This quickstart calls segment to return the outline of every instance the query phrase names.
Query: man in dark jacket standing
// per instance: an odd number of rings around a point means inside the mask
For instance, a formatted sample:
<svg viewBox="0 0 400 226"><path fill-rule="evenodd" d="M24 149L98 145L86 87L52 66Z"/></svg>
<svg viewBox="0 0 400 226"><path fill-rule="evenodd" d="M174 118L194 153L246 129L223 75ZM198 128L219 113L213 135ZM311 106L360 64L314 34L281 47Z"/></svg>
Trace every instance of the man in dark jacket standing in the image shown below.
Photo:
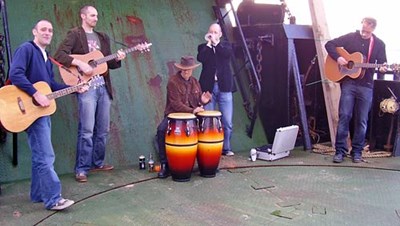
<svg viewBox="0 0 400 226"><path fill-rule="evenodd" d="M75 169L75 179L79 182L86 182L89 170L96 171L112 170L113 166L104 163L107 138L109 132L110 116L110 110L112 95L111 80L109 76L109 69L101 76L104 78L106 86L102 87L91 88L88 92L82 94L78 94L79 112L79 118L77 150ZM68 68L72 65L77 66L84 74L91 75L94 69L87 63L76 58L71 57L70 54L85 54L99 49L104 56L111 56L110 39L105 33L95 31L94 29L98 21L97 14L97 10L92 6L83 6L80 10L80 17L82 21L82 26L72 29L68 32L67 36L60 45L55 55L55 59ZM126 54L120 50L117 54L117 58L107 62L108 68L115 69L121 67L121 60L125 58Z"/></svg>
<svg viewBox="0 0 400 226"><path fill-rule="evenodd" d="M204 110L215 110L217 105L222 114L222 120L224 131L223 155L231 156L235 155L231 147L230 141L232 133L233 123L232 125L233 111L233 97L232 93L234 89L234 81L230 66L230 58L232 54L232 48L229 42L219 40L222 36L221 28L219 24L212 24L209 28L208 33L204 36L207 42L199 45L198 48L197 60L202 63L202 71L199 80L203 92L209 91L208 92L212 93L212 97L211 102L204 106Z"/></svg>

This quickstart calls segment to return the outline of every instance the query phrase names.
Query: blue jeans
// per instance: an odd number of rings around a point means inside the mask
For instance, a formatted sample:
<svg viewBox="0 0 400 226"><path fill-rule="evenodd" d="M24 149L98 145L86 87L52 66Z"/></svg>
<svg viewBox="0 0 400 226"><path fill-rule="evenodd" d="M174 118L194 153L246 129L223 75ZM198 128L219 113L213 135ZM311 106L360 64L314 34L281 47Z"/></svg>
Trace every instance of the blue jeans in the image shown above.
<svg viewBox="0 0 400 226"><path fill-rule="evenodd" d="M91 168L104 165L105 153L107 138L109 132L110 118L110 112L111 100L105 86L95 88L91 88L86 93L78 94L79 116L78 135L77 150L75 170L76 173L83 173L86 175Z"/></svg>
<svg viewBox="0 0 400 226"><path fill-rule="evenodd" d="M366 133L367 129L368 117L372 102L373 93L373 89L366 87L356 85L354 80L349 81L341 83L341 94L339 106L339 119L336 137L336 154L347 154L348 150L347 138L349 133L349 123L354 115L354 134L352 140L352 154L360 156L364 146L365 142Z"/></svg>
<svg viewBox="0 0 400 226"><path fill-rule="evenodd" d="M222 115L222 122L224 131L224 135L223 150L226 151L232 151L230 141L232 133L233 127L232 121L233 115L233 97L232 92L220 92L217 81L215 83L213 89L211 102L204 106L205 111L206 110L215 110L216 108L217 103L218 105L219 111L221 111Z"/></svg>
<svg viewBox="0 0 400 226"><path fill-rule="evenodd" d="M161 163L167 163L167 159L165 143L165 134L168 127L168 119L169 118L165 117L164 118L157 128L157 139L158 149L159 159Z"/></svg>
<svg viewBox="0 0 400 226"><path fill-rule="evenodd" d="M53 163L54 165L55 156L51 140L51 121L50 116L45 116L38 119L26 130L28 137L28 143L32 153L32 167L31 188L30 197L33 202L44 202L45 207L48 209L52 208L61 198L61 183L54 169Z"/></svg>

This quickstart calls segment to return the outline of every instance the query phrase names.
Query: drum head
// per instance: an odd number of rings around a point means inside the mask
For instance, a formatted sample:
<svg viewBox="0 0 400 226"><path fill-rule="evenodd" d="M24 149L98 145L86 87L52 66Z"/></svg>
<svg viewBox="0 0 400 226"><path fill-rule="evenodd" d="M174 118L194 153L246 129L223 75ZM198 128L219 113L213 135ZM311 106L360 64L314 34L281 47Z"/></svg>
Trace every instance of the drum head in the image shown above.
<svg viewBox="0 0 400 226"><path fill-rule="evenodd" d="M207 110L205 111L204 111L197 113L197 115L202 116L217 117L222 115L220 111L211 110Z"/></svg>
<svg viewBox="0 0 400 226"><path fill-rule="evenodd" d="M188 113L170 113L169 115L168 113L168 118L173 119L196 119L196 116L194 114Z"/></svg>

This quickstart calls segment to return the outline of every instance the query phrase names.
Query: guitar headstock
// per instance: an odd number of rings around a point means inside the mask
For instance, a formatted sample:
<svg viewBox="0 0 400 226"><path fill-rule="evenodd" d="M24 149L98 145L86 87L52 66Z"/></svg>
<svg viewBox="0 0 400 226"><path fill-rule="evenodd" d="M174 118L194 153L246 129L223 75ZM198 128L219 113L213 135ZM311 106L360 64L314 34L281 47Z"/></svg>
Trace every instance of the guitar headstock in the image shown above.
<svg viewBox="0 0 400 226"><path fill-rule="evenodd" d="M141 43L135 46L135 49L140 51L141 53L145 52L149 52L150 50L150 45L151 47L152 43L143 42L145 43Z"/></svg>
<svg viewBox="0 0 400 226"><path fill-rule="evenodd" d="M95 89L98 87L103 86L105 83L104 77L103 79L102 76L98 75L93 76L90 80L88 80L87 84L89 87L93 87Z"/></svg>

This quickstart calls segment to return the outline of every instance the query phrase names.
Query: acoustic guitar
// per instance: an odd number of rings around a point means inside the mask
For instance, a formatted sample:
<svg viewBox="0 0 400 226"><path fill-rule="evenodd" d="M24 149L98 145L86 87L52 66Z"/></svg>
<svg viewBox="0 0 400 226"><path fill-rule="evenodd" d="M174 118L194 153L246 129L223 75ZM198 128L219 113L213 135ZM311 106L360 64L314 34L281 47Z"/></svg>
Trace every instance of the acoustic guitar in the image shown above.
<svg viewBox="0 0 400 226"><path fill-rule="evenodd" d="M108 68L107 62L111 60L115 59L119 56L115 53L105 57L98 49L89 53L80 55L76 54L69 55L75 59L78 59L84 62L89 64L93 69L93 73L90 75L85 74L79 67L71 65L70 67L66 67L62 65L59 65L59 69L61 77L65 84L73 86L77 84L81 81L85 82L89 80L93 75L100 75L106 72ZM123 52L127 54L134 51L141 51L147 52L152 44L153 43L142 43L130 48L123 50Z"/></svg>
<svg viewBox="0 0 400 226"><path fill-rule="evenodd" d="M38 91L46 95L50 102L50 107L41 107L35 100L35 99L14 85L7 85L0 88L0 121L3 127L10 132L17 133L23 131L29 127L34 121L40 117L53 114L56 110L56 104L55 99L72 93L77 91L84 86L88 85L91 87L96 87L104 85L104 80L99 76L94 76L87 82L53 92L51 90L50 86L45 82L41 81L34 84L33 85Z"/></svg>
<svg viewBox="0 0 400 226"><path fill-rule="evenodd" d="M326 78L332 81L336 82L340 82L343 78L348 77L355 79L364 74L364 69L371 68L378 68L384 66L384 64L368 63L364 63L364 58L361 53L357 52L350 54L342 47L335 48L340 56L344 57L348 61L348 65L340 65L333 59L328 55L325 62L325 74ZM388 66L391 70L398 70L398 64L393 64Z"/></svg>

